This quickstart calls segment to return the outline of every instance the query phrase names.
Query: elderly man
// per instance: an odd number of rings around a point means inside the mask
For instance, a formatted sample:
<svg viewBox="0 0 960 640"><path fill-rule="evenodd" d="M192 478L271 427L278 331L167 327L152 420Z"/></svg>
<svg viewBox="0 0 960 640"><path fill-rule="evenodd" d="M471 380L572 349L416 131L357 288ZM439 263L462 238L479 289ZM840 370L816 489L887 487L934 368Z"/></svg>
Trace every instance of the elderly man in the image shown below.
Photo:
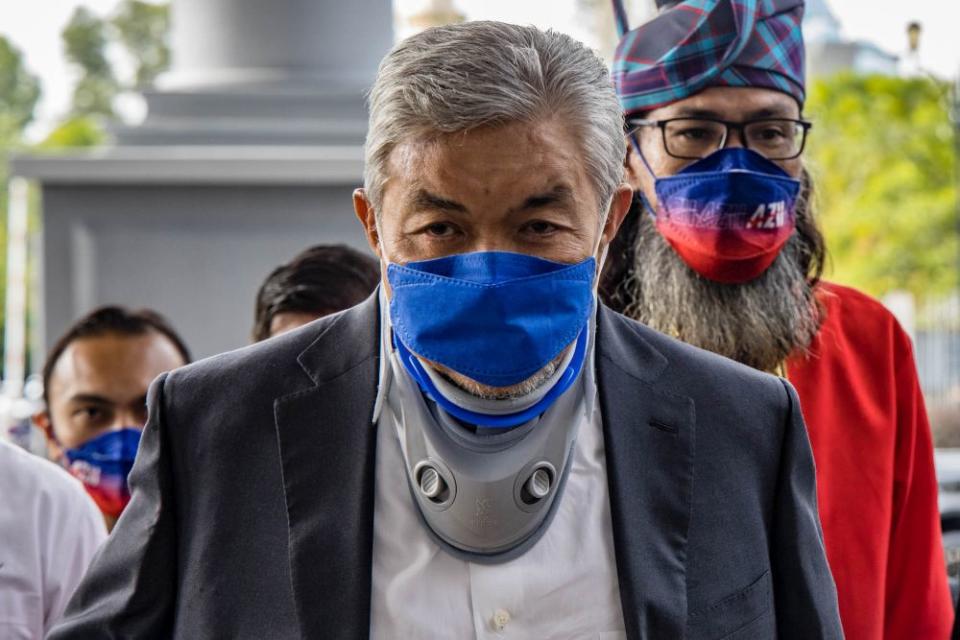
<svg viewBox="0 0 960 640"><path fill-rule="evenodd" d="M855 290L818 281L824 260L823 240L811 210L812 182L803 169L802 153L810 124L801 117L804 98L802 0L689 0L662 3L658 17L630 32L620 2L615 2L623 35L613 70L629 133L628 178L640 196L614 247L604 286L612 306L651 327L759 369L782 374L795 384L810 428L828 559L837 584L841 616L847 638L947 638L953 614L943 560L930 434L908 337L884 307Z"/></svg>
<svg viewBox="0 0 960 640"><path fill-rule="evenodd" d="M160 377L151 391L149 424L132 477L134 493L129 509L83 584L54 639L124 637L375 638L839 638L836 598L819 534L811 453L794 391L783 381L665 337L595 304L596 274L629 204L632 190L622 182L624 150L619 106L602 61L565 35L485 21L427 31L402 42L384 59L372 91L365 184L354 196L355 209L383 266L383 286L366 303L276 338Z"/></svg>

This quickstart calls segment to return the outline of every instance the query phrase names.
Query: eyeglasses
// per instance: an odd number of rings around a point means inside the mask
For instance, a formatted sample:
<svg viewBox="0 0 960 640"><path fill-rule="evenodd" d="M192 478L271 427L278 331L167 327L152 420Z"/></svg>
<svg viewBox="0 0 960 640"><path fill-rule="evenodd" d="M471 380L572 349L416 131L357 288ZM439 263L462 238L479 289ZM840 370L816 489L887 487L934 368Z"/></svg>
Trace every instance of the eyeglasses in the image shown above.
<svg viewBox="0 0 960 640"><path fill-rule="evenodd" d="M739 123L710 118L677 117L662 120L628 119L626 133L630 135L645 127L657 127L661 130L665 149L670 156L680 159L694 160L703 158L724 147L732 131L738 132L743 146L759 153L770 160L788 160L798 157L803 151L807 135L813 123L804 120L780 118L760 119Z"/></svg>

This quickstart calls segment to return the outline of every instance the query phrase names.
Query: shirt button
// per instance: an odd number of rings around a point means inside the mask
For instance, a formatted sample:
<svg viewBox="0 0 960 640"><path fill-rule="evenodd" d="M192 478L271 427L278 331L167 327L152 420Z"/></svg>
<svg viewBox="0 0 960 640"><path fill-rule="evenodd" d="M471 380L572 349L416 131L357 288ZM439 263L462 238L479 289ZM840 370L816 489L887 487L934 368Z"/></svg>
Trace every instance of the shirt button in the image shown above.
<svg viewBox="0 0 960 640"><path fill-rule="evenodd" d="M510 621L511 617L508 611L501 609L499 609L494 612L491 622L494 629L499 632L502 632Z"/></svg>

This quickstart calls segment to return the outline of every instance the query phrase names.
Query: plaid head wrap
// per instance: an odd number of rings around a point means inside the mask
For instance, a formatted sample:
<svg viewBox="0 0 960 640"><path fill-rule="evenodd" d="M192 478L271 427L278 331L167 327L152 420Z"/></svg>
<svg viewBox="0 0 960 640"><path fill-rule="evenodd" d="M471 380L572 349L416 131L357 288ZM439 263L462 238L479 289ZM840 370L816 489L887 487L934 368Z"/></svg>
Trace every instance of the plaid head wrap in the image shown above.
<svg viewBox="0 0 960 640"><path fill-rule="evenodd" d="M617 92L626 115L647 111L681 100L712 86L759 87L775 89L793 96L802 107L805 98L804 79L804 48L801 30L804 0L684 0L679 2L657 1L663 8L657 17L633 30L629 30L622 0L613 0L615 16L621 39L616 51L613 66L613 76Z"/></svg>

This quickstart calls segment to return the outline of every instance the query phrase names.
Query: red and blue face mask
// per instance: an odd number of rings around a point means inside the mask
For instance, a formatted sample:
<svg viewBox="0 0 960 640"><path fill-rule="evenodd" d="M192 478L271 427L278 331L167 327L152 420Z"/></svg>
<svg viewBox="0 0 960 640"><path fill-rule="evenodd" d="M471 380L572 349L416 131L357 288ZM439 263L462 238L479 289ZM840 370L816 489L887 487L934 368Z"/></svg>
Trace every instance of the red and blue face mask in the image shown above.
<svg viewBox="0 0 960 640"><path fill-rule="evenodd" d="M769 268L796 228L796 204L801 184L777 165L752 150L741 148L725 148L693 163L674 175L655 178L655 190L658 201L654 216L657 229L689 267L707 279L722 283L743 283L757 278Z"/></svg>
<svg viewBox="0 0 960 640"><path fill-rule="evenodd" d="M130 501L130 492L127 479L135 459L142 432L140 428L127 427L107 432L88 441L76 448L65 449L66 469L83 483L85 488L105 515L117 518Z"/></svg>

